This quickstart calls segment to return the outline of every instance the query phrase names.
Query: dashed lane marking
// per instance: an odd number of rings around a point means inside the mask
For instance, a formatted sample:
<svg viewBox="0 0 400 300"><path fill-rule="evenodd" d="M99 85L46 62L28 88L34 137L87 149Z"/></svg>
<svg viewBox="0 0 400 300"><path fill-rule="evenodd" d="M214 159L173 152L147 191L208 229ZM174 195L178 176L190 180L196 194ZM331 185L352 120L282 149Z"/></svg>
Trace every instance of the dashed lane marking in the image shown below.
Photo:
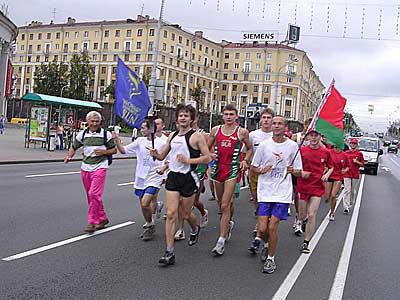
<svg viewBox="0 0 400 300"><path fill-rule="evenodd" d="M118 186L123 186L134 185L135 182L127 182L125 183L120 183L116 185Z"/></svg>
<svg viewBox="0 0 400 300"><path fill-rule="evenodd" d="M86 234L61 241L34 249L17 254L3 258L1 259L4 261L11 261L19 259L36 254L69 244L82 240L96 236L102 234L118 229L134 224L135 222L131 221L127 221L127 222L119 224L100 230L94 232L94 233L90 234Z"/></svg>
<svg viewBox="0 0 400 300"><path fill-rule="evenodd" d="M30 178L41 177L56 176L69 175L76 174L80 174L80 171L72 171L74 172L69 172L55 173L39 174L30 175L26 175L25 178Z"/></svg>

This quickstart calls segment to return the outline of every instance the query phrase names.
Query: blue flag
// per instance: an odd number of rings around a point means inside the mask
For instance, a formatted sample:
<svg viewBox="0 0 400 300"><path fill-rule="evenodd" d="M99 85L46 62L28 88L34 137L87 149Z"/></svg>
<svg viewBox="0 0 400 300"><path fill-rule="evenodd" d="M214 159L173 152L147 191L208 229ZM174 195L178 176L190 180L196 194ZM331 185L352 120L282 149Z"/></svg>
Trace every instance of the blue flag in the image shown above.
<svg viewBox="0 0 400 300"><path fill-rule="evenodd" d="M145 84L136 73L126 66L122 60L118 58L118 64L115 89L115 103L114 105L115 113L120 117L131 127L140 128L143 121L148 114L151 107L151 103Z"/></svg>

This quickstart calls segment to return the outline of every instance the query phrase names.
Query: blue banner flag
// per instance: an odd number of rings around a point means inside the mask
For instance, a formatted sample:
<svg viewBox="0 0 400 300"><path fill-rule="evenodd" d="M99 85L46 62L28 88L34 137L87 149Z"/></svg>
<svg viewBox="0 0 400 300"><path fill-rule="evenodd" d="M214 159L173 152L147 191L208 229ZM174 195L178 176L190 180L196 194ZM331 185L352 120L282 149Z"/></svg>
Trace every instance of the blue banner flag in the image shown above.
<svg viewBox="0 0 400 300"><path fill-rule="evenodd" d="M122 60L118 58L118 64L115 88L115 103L114 105L115 113L120 117L130 126L136 128L140 128L143 121L148 114L151 107L151 102L145 84L139 76L127 66L126 66Z"/></svg>

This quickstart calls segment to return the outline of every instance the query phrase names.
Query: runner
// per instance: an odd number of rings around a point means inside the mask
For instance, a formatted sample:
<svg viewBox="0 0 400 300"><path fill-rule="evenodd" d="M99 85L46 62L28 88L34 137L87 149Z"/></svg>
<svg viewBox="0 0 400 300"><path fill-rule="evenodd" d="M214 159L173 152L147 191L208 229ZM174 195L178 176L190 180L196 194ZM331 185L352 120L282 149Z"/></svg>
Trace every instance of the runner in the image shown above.
<svg viewBox="0 0 400 300"><path fill-rule="evenodd" d="M334 214L336 206L337 194L341 187L345 174L349 170L349 166L348 159L344 151L335 146L330 150L331 162L334 169L328 180L326 183L326 195L331 207L329 218L330 221L334 221L335 217Z"/></svg>
<svg viewBox="0 0 400 300"><path fill-rule="evenodd" d="M233 196L240 170L244 171L248 168L250 159L252 154L252 148L249 139L249 134L247 130L234 124L238 116L236 106L229 104L223 108L223 115L224 125L214 127L211 131L208 141L209 149L215 144L214 151L216 158L212 171L211 178L214 182L217 197L221 212L220 227L220 235L215 247L211 251L220 256L224 254L225 241L230 239L232 229L235 223L231 220L233 207ZM240 162L240 152L243 142L250 151L247 151L245 159Z"/></svg>
<svg viewBox="0 0 400 300"><path fill-rule="evenodd" d="M148 148L152 147L150 124L148 120L147 120L142 123L141 129L142 137L135 139L135 141L125 146L122 145L116 132L113 132L113 138L115 139L117 147L120 153L125 154L136 154L137 159L134 188L135 188L134 194L139 198L143 216L146 222L144 225L144 231L140 237L145 241L152 239L155 231L155 225L152 216L153 210L151 206L154 197L158 192L161 186L163 179L162 175L168 166L163 164L163 162L154 159L150 155ZM154 141L154 146L159 152L166 143L166 142L160 138L156 137Z"/></svg>
<svg viewBox="0 0 400 300"><path fill-rule="evenodd" d="M303 167L303 176L298 178L297 192L299 193L299 219L305 226L305 237L301 248L301 252L306 254L310 253L309 244L313 234L316 222L316 216L320 203L322 197L325 193L325 188L323 182L326 182L333 171L333 168L330 161L330 153L326 148L320 145L321 135L316 131L311 131L307 136L309 146L301 147L300 151Z"/></svg>
<svg viewBox="0 0 400 300"><path fill-rule="evenodd" d="M175 221L180 200L182 197L182 205L184 206L185 218L189 223L191 227L191 233L187 244L191 246L197 243L200 230L200 226L197 224L196 217L192 211L195 195L199 189L199 179L194 171L198 164L208 164L211 160L210 154L203 135L196 132L190 127L195 118L196 111L192 106L180 104L176 107L177 123L180 129L170 135L167 143L159 153L156 149L150 149L150 154L158 160L164 160L170 153L170 160L169 165L170 171L167 178L166 185L166 198L167 208L166 231L166 251L159 261L160 265L170 265L175 263L174 243Z"/></svg>
<svg viewBox="0 0 400 300"><path fill-rule="evenodd" d="M76 137L64 160L65 164L69 162L75 154L77 149L83 146L83 160L81 166L81 177L87 195L88 207L88 224L84 231L92 233L96 230L103 229L109 222L103 206L102 199L107 171L109 164L108 156L117 153L117 149L115 147L115 143L110 132L107 131L100 127L102 118L100 113L96 111L90 111L86 117L88 128L79 132Z"/></svg>
<svg viewBox="0 0 400 300"><path fill-rule="evenodd" d="M201 215L200 226L201 228L205 227L208 223L208 210L204 208L204 204L200 200L200 196L205 190L204 181L206 178L207 165L203 164L198 164L195 171L200 181L200 186L199 190L196 194L194 202L194 206L198 209ZM183 205L179 205L178 212L178 224L179 228L175 234L174 239L177 241L185 239L184 224L184 214ZM198 123L199 119L198 118L198 114L196 114L196 118L192 124L192 129L199 133L203 135L206 140L208 135L207 135L204 130L200 129Z"/></svg>
<svg viewBox="0 0 400 300"><path fill-rule="evenodd" d="M364 158L362 153L357 149L358 145L358 140L354 138L350 140L350 149L345 152L348 158L349 162L349 170L344 179L344 198L343 200L344 214L348 214L351 207L355 200L356 188L358 186L360 175L360 167L364 166Z"/></svg>
<svg viewBox="0 0 400 300"><path fill-rule="evenodd" d="M252 172L259 174L257 191L258 201L258 207L257 211L258 219L258 230L257 235L252 245L255 249L259 248L266 232L268 232L268 255L261 272L270 274L274 272L276 268L275 258L274 260L278 238L278 225L281 220L287 220L288 214L288 208L292 200L293 189L291 173L296 176L300 176L302 172L302 166L300 154L295 157L298 148L297 143L284 136L285 127L288 121L282 116L275 116L272 121L272 126L273 138L260 143L251 165Z"/></svg>

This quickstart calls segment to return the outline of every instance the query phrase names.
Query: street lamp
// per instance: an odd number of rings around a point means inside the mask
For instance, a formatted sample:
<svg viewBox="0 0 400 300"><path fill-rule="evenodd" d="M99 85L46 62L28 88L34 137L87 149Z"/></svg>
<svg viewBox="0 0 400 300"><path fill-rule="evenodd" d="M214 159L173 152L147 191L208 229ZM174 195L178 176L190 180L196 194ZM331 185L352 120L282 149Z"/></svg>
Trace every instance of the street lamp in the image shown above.
<svg viewBox="0 0 400 300"><path fill-rule="evenodd" d="M284 67L287 67L293 65L293 64L298 62L298 61L295 57L295 59L288 61L278 69L278 71L276 75L275 85L275 89L274 106L274 111L276 115L277 113L278 95L279 83L279 78L281 71Z"/></svg>
<svg viewBox="0 0 400 300"><path fill-rule="evenodd" d="M212 104L211 107L210 113L210 117L209 132L211 132L212 128L212 122L214 110L213 106L214 107L215 106L211 103L213 102L213 97L214 93L211 93L211 99L210 103ZM219 86L216 86L215 89L219 89Z"/></svg>

